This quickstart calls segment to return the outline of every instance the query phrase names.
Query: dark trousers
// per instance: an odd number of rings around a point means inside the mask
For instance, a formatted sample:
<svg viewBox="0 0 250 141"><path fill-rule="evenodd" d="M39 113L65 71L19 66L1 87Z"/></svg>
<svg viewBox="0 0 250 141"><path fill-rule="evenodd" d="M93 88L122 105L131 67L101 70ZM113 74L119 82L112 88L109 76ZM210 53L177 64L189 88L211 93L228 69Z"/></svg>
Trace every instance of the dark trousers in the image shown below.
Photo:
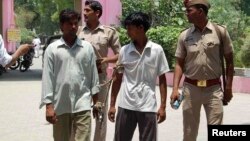
<svg viewBox="0 0 250 141"><path fill-rule="evenodd" d="M152 112L142 112L129 110L118 107L118 113L116 118L115 133L114 141L131 141L138 122L139 134L139 141L156 141L157 139L157 117L156 113Z"/></svg>

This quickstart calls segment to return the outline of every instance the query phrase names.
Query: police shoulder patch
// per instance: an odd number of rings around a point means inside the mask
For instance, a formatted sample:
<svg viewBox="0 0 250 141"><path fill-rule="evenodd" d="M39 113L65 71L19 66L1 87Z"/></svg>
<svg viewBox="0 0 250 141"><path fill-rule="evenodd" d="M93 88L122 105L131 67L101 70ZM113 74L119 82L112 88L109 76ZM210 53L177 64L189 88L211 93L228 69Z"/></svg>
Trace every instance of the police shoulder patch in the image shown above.
<svg viewBox="0 0 250 141"><path fill-rule="evenodd" d="M214 22L214 24L215 24L223 28L226 28L226 25L224 25L217 23Z"/></svg>
<svg viewBox="0 0 250 141"><path fill-rule="evenodd" d="M107 29L116 30L116 28L111 26L103 25L103 27Z"/></svg>
<svg viewBox="0 0 250 141"><path fill-rule="evenodd" d="M187 27L183 29L179 32L181 33L189 29L191 27Z"/></svg>

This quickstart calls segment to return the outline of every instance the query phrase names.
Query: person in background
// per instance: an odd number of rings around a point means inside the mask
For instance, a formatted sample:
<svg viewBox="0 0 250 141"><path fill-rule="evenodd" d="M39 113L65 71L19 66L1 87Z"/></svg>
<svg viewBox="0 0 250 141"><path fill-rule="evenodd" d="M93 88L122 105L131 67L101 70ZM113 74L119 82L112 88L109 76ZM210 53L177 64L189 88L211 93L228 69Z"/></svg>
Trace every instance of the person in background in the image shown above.
<svg viewBox="0 0 250 141"><path fill-rule="evenodd" d="M107 117L108 103L106 102L108 98L109 85L105 82L109 81L107 79L107 74L106 70L108 65L108 63L114 63L117 61L118 55L120 49L120 45L117 31L112 27L100 24L99 18L102 16L102 10L103 12L102 6L99 1L93 0L86 0L85 2L85 6L83 10L84 20L86 24L86 25L80 28L78 37L90 42L94 48L97 58L97 64L100 84L102 84L98 97L99 101L103 103L102 111L103 113L103 119L99 120L101 119L96 118L96 123L94 137L94 141L105 141L106 139L107 121ZM115 55L109 56L108 57L108 52L109 48L111 48L114 54ZM107 84L106 85L102 85L103 84Z"/></svg>
<svg viewBox="0 0 250 141"><path fill-rule="evenodd" d="M38 58L40 54L39 55L39 51L41 46L41 41L39 37L37 37L32 40L32 44L35 46L34 49L35 53L34 57Z"/></svg>
<svg viewBox="0 0 250 141"><path fill-rule="evenodd" d="M43 73L42 78L42 92L40 108L46 104L46 120L53 125L53 136L55 141L67 141L71 140L78 141L90 141L91 129L91 103L95 104L97 102L99 89L99 82L96 64L96 58L94 50L92 46L89 42L79 39L76 34L78 27L78 23L81 18L80 14L70 9L66 9L61 11L59 16L60 28L63 34L61 38L55 41L49 45L45 52ZM95 118L95 110L93 110Z"/></svg>
<svg viewBox="0 0 250 141"><path fill-rule="evenodd" d="M184 3L186 7L186 15L189 22L193 24L191 27L183 31L180 35L177 43L177 47L175 55L176 57L176 62L173 83L173 89L171 97L172 101L178 99L179 95L178 89L181 78L184 73L185 78L182 91L184 98L182 107L183 111L183 128L184 134L183 141L196 141L198 133L200 118L200 111L202 106L204 107L208 125L220 125L223 121L223 101L227 103L232 99L232 85L234 68L233 59L233 51L232 42L228 33L225 27L213 23L209 21L207 16L210 5L207 0L185 0ZM222 47L224 51L223 57L226 59L226 86L224 89L225 93L223 97L223 92L221 88L221 82L220 78L222 73L219 47ZM220 35L216 33L220 33L222 37L220 41Z"/></svg>
<svg viewBox="0 0 250 141"><path fill-rule="evenodd" d="M166 109L167 87L165 73L169 71L169 67L163 48L159 45L149 40L146 34L152 23L147 14L140 12L135 12L125 18L124 25L131 40L131 43L122 47L120 51L117 63L117 67L112 86L110 105L110 108L108 113L108 117L111 122L115 121L116 108L115 105L118 93L120 94L120 100L118 106L118 112L116 118L114 141L131 141L137 125L138 123L139 133L139 141L157 141L157 124L163 122L166 118ZM157 76L159 79L159 83L161 102L158 111L157 108L157 102L155 89ZM125 69L118 69L123 68Z"/></svg>

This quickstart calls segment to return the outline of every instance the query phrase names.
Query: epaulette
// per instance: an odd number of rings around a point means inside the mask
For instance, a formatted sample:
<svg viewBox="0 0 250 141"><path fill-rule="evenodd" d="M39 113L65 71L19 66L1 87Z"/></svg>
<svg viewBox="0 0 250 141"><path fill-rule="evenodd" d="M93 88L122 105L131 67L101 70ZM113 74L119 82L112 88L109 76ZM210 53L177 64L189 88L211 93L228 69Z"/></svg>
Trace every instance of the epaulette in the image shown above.
<svg viewBox="0 0 250 141"><path fill-rule="evenodd" d="M226 28L226 25L222 25L218 23L212 22L215 24L223 28Z"/></svg>
<svg viewBox="0 0 250 141"><path fill-rule="evenodd" d="M104 28L109 28L107 29L115 30L116 32L116 28L112 26L103 25Z"/></svg>
<svg viewBox="0 0 250 141"><path fill-rule="evenodd" d="M187 27L183 29L179 32L181 33L189 29L191 27Z"/></svg>

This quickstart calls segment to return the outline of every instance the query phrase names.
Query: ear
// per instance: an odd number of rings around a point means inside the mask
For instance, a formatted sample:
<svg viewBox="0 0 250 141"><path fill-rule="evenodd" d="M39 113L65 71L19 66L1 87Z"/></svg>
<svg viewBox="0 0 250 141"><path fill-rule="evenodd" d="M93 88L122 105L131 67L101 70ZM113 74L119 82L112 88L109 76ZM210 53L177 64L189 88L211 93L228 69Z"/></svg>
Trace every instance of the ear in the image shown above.
<svg viewBox="0 0 250 141"><path fill-rule="evenodd" d="M98 11L95 11L97 17L99 18L100 16L100 10L96 10Z"/></svg>
<svg viewBox="0 0 250 141"><path fill-rule="evenodd" d="M145 31L144 28L144 27L145 26L142 25L138 26L138 28L144 31Z"/></svg>
<svg viewBox="0 0 250 141"><path fill-rule="evenodd" d="M199 14L205 13L203 12L205 11L201 8L197 9L199 10Z"/></svg>
<svg viewBox="0 0 250 141"><path fill-rule="evenodd" d="M61 22L60 25L59 25L62 32L63 32L63 24Z"/></svg>

